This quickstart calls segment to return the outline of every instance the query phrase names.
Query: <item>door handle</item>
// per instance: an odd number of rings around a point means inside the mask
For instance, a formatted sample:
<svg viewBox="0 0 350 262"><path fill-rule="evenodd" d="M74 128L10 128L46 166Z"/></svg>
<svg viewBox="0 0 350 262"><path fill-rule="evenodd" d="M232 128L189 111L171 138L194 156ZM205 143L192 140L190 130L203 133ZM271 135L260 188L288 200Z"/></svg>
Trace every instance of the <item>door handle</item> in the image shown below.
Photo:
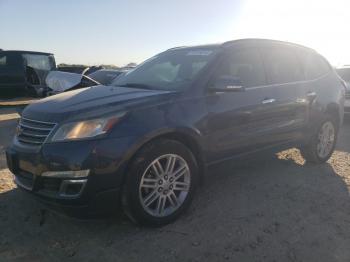
<svg viewBox="0 0 350 262"><path fill-rule="evenodd" d="M273 103L277 100L273 99L266 98L268 99L264 99L262 102L262 104L268 104Z"/></svg>
<svg viewBox="0 0 350 262"><path fill-rule="evenodd" d="M311 99L317 98L315 97L317 96L316 92L311 92L311 91L307 93L306 96Z"/></svg>

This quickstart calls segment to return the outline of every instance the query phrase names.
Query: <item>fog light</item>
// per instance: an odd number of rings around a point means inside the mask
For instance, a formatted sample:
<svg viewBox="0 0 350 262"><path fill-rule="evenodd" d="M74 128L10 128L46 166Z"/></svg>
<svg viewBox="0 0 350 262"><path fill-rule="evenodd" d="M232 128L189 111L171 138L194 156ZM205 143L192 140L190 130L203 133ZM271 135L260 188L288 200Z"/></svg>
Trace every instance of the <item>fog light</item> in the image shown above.
<svg viewBox="0 0 350 262"><path fill-rule="evenodd" d="M76 198L80 196L83 191L87 181L87 179L82 179L76 180L63 180L60 187L59 191L59 195L62 197L72 198Z"/></svg>
<svg viewBox="0 0 350 262"><path fill-rule="evenodd" d="M90 171L91 170L78 170L76 171L47 171L43 173L42 172L42 176L48 177L65 178L83 178L88 176Z"/></svg>

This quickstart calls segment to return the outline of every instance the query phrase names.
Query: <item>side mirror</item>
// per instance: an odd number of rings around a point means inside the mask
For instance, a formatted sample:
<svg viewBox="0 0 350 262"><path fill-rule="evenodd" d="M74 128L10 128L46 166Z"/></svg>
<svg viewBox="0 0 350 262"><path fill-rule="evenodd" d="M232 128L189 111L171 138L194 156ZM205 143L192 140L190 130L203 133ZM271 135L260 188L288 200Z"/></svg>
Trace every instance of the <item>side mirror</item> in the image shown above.
<svg viewBox="0 0 350 262"><path fill-rule="evenodd" d="M211 91L218 92L240 92L245 91L245 89L242 82L239 77L228 76L224 75L217 78L209 88Z"/></svg>

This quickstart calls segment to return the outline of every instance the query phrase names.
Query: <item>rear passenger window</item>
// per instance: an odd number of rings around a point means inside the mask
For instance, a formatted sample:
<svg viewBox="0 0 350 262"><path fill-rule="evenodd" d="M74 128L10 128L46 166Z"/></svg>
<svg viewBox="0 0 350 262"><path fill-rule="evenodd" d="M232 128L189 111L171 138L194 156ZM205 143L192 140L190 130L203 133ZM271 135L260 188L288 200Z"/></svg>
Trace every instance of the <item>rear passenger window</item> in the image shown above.
<svg viewBox="0 0 350 262"><path fill-rule="evenodd" d="M307 51L301 51L300 54L300 59L302 62L304 69L306 78L309 80L315 79L324 75L329 72L330 68L330 67L326 61L319 55L315 53Z"/></svg>
<svg viewBox="0 0 350 262"><path fill-rule="evenodd" d="M304 80L304 76L303 73L302 68L298 60L296 55L292 49L281 47L268 47L270 48L263 49L263 51L265 66L270 84L280 84L299 81Z"/></svg>
<svg viewBox="0 0 350 262"><path fill-rule="evenodd" d="M230 53L224 58L223 62L219 68L219 76L229 76L236 77L240 79L244 87L251 87L258 86L266 84L264 70L262 62L260 55L258 51L254 49L243 49Z"/></svg>

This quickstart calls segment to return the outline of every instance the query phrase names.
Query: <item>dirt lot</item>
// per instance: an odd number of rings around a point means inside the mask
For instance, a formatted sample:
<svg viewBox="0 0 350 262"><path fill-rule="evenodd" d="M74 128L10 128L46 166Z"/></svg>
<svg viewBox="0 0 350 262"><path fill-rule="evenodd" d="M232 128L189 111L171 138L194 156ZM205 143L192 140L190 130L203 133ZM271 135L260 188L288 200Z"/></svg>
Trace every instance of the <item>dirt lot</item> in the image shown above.
<svg viewBox="0 0 350 262"><path fill-rule="evenodd" d="M48 211L26 194L15 187L4 160L4 147L9 144L15 128L16 118L16 110L1 110L0 115L0 261L188 261L342 261L350 261L350 121L346 122L342 128L337 150L333 157L328 163L319 166L305 165L297 150L291 150L238 164L227 163L212 169L208 178L195 199L189 211L177 222L159 229L150 229L137 227L124 218L82 221L64 217Z"/></svg>

